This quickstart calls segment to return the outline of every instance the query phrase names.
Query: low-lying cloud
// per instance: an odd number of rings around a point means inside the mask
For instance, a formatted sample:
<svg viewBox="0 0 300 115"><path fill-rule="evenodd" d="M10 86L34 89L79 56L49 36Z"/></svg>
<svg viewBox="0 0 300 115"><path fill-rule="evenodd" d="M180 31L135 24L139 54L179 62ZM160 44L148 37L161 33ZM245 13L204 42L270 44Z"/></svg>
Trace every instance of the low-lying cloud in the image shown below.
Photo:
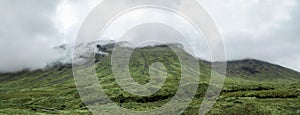
<svg viewBox="0 0 300 115"><path fill-rule="evenodd" d="M1 46L0 51L0 72L14 71L19 70L26 68L30 68L32 69L45 67L47 64L56 60L60 57L61 54L52 49L57 45L62 43L61 42L63 38L60 33L56 28L53 20L53 16L55 16L56 8L60 1L56 0L47 1L33 0L22 1L20 0L2 0L0 4L0 12L1 16L0 21L0 42Z"/></svg>

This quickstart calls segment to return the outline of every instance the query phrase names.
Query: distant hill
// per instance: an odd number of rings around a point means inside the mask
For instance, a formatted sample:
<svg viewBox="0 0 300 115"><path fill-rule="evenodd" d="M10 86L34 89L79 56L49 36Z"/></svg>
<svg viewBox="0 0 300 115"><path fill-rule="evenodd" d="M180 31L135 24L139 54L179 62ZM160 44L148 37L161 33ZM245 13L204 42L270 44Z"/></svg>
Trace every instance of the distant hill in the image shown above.
<svg viewBox="0 0 300 115"><path fill-rule="evenodd" d="M227 76L232 77L242 77L247 79L260 80L275 80L279 79L294 80L299 80L300 78L300 73L296 71L277 65L273 64L267 62L254 59L243 59L245 60L241 60L231 61L227 62Z"/></svg>

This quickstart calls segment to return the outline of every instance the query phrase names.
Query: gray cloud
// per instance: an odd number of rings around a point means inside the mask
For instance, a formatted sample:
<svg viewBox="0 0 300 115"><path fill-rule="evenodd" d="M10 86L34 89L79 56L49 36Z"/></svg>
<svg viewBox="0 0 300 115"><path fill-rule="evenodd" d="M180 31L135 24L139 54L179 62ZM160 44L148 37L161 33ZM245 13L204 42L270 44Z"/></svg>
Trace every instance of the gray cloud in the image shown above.
<svg viewBox="0 0 300 115"><path fill-rule="evenodd" d="M226 48L227 56L229 60L247 58L254 58L268 61L288 67L300 71L300 42L299 36L300 24L300 8L297 0L207 0L199 0L205 7L215 21L222 34ZM2 0L0 4L0 12L1 16L0 21L0 72L13 71L25 68L41 68L52 62L61 58L66 53L53 50L53 47L66 43L72 45L76 37L80 25L88 14L99 2L98 0L81 1L77 0L73 1L69 0L58 1L54 0L45 1L35 0L29 0L25 1L17 0ZM160 35L167 35L162 38L169 42L172 39L167 32ZM135 31L139 34L131 34L134 35L143 36L140 31Z"/></svg>
<svg viewBox="0 0 300 115"><path fill-rule="evenodd" d="M54 0L49 1L33 0L29 0L25 1L19 0L2 0L0 6L0 12L1 16L0 21L0 42L1 46L0 51L1 54L0 59L0 72L13 71L20 70L26 68L40 68L45 66L49 63L59 58L59 53L53 50L53 46L60 44L62 38L61 37L60 33L57 29L53 20L56 11L56 7L60 1Z"/></svg>

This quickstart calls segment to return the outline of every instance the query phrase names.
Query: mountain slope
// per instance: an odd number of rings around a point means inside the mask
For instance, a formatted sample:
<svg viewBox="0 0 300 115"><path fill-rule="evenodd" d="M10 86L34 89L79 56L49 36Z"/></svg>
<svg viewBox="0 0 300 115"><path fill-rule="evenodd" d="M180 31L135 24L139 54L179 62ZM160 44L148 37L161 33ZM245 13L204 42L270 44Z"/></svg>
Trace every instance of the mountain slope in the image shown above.
<svg viewBox="0 0 300 115"><path fill-rule="evenodd" d="M253 59L244 59L246 60L229 61L227 64L227 74L228 76L237 77L241 77L254 80L259 80L257 81L264 80L276 80L280 79L291 80L291 81L300 79L300 73L290 69L277 65L266 62Z"/></svg>
<svg viewBox="0 0 300 115"><path fill-rule="evenodd" d="M294 114L300 109L300 82L299 73L276 65L256 60L248 60L228 61L228 75L221 95L217 102L208 114ZM26 70L14 73L6 73L0 74L0 114L84 114L91 114L82 102L78 93L73 79L71 66L66 64L61 64L41 70L30 71ZM175 53L166 45L162 45L150 47L146 47L135 49L130 60L130 73L135 81L141 84L149 83L149 66L156 62L163 63L167 69L168 77L163 87L156 93L150 96L142 97L136 96L122 90L118 85L114 78L111 68L111 55L112 49L115 43L110 43L105 45L97 45L99 52L105 52L96 54L96 69L99 82L102 86L109 97L120 106L129 109L137 111L151 110L161 106L170 100L174 95L178 88L178 84L180 80L181 67ZM199 77L200 81L196 95L189 107L181 114L197 114L208 85L210 73L210 63L199 59L201 73ZM192 57L182 49L176 49L179 53L187 57ZM193 72L200 71L193 68L186 68Z"/></svg>

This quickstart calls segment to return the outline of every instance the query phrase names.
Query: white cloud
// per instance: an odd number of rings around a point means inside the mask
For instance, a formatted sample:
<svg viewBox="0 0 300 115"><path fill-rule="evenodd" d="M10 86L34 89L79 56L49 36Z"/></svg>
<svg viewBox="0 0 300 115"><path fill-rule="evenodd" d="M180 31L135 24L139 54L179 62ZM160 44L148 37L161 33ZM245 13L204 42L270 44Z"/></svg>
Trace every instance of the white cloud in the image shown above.
<svg viewBox="0 0 300 115"><path fill-rule="evenodd" d="M224 1L220 0L203 0L201 1L211 15L215 21L221 32L224 38L228 59L254 58L268 61L288 67L295 69L300 71L300 67L299 64L294 64L300 62L300 53L299 55L300 48L298 44L300 43L299 35L300 24L298 21L300 17L299 12L300 11L299 4L297 0L228 0Z"/></svg>
<svg viewBox="0 0 300 115"><path fill-rule="evenodd" d="M85 18L94 7L98 5L101 1L102 0L62 0L60 4L57 6L55 20L57 29L61 31L63 34L65 39L65 43L70 44L72 44L76 37L78 31L82 22L83 22Z"/></svg>
<svg viewBox="0 0 300 115"><path fill-rule="evenodd" d="M207 8L207 9L215 20L223 34L230 34L241 33L255 36L255 35L259 34L263 34L274 29L279 28L281 24L287 21L291 20L292 11L296 8L297 0L228 0L224 1L220 0L204 0L200 2Z"/></svg>

